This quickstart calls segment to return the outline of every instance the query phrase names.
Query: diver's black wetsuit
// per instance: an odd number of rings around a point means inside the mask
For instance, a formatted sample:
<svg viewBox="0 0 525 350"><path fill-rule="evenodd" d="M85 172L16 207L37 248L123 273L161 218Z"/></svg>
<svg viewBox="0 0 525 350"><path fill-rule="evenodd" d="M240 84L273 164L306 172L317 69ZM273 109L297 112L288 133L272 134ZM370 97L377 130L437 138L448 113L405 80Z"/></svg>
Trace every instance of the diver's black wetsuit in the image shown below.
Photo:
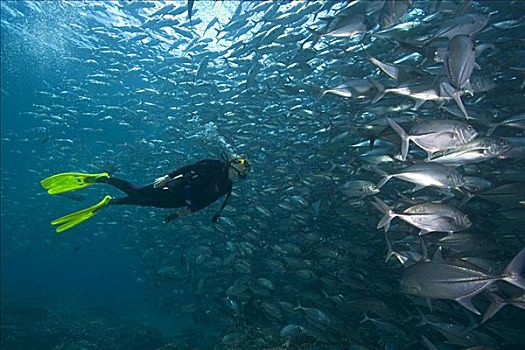
<svg viewBox="0 0 525 350"><path fill-rule="evenodd" d="M181 168L169 174L171 179L179 175L183 175L183 177L169 183L165 186L156 188L151 184L142 187L138 187L124 180L111 177L98 179L97 182L106 183L114 186L128 195L125 197L112 199L108 204L117 205L131 205L148 206L164 208L173 208L188 207L192 211L196 211L206 207L223 196L227 195L223 208L232 192L232 181L228 178L229 167L228 163L218 160L207 159Z"/></svg>

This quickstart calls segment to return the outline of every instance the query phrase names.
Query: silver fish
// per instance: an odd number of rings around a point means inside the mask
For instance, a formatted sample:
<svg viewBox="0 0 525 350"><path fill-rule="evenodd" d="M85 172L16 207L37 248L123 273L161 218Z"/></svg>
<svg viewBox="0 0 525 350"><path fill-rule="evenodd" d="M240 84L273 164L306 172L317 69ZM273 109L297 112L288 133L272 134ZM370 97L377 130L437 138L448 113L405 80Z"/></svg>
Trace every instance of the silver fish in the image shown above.
<svg viewBox="0 0 525 350"><path fill-rule="evenodd" d="M477 138L465 144L449 150L441 151L433 155L429 160L429 161L443 164L451 166L457 166L481 162L489 159L501 157L513 147L505 139L481 138Z"/></svg>
<svg viewBox="0 0 525 350"><path fill-rule="evenodd" d="M195 1L196 0L188 0L187 4L187 8L188 16L190 24L191 24L192 20L192 16L194 12L193 9Z"/></svg>
<svg viewBox="0 0 525 350"><path fill-rule="evenodd" d="M398 86L391 88L386 88L376 80L369 79L379 92L380 92L373 102L377 102L387 93L393 93L402 96L407 96L420 101L428 101L433 100L437 101L443 99L440 93L439 86L435 84L430 83L425 79L417 79L400 83Z"/></svg>
<svg viewBox="0 0 525 350"><path fill-rule="evenodd" d="M322 36L345 37L351 37L358 34L366 32L367 28L365 23L365 19L364 15L351 14L343 17L337 17L331 22L326 31Z"/></svg>
<svg viewBox="0 0 525 350"><path fill-rule="evenodd" d="M478 194L476 196L483 199L497 203L501 205L508 206L512 207L517 205L521 199L525 198L525 187L522 182L516 182L502 185L488 190Z"/></svg>
<svg viewBox="0 0 525 350"><path fill-rule="evenodd" d="M321 324L326 325L330 323L330 318L322 311L316 308L304 307L299 304L297 304L299 305L293 309L296 310L302 310L309 319L314 322L317 323Z"/></svg>
<svg viewBox="0 0 525 350"><path fill-rule="evenodd" d="M489 136L494 132L496 128L501 126L506 127L510 127L522 130L525 130L525 113L522 113L508 118L500 122L492 124L488 130L487 131L487 136Z"/></svg>
<svg viewBox="0 0 525 350"><path fill-rule="evenodd" d="M452 235L448 235L443 237L439 239L437 243L438 245L456 252L471 252L489 251L494 248L493 241L486 235L478 233L459 232Z"/></svg>
<svg viewBox="0 0 525 350"><path fill-rule="evenodd" d="M406 14L408 10L412 5L412 0L388 0L385 1L380 14L380 28L388 28L393 25Z"/></svg>
<svg viewBox="0 0 525 350"><path fill-rule="evenodd" d="M401 281L401 291L405 293L431 299L442 299L455 300L470 311L479 315L480 313L471 302L471 298L484 290L494 282L499 280L503 280L515 285L521 289L525 289L525 280L522 275L522 273L525 263L525 248L518 253L501 274L497 275L491 274L472 264L460 259L448 260L443 259L440 247L434 255L432 261L428 262L419 262L405 269Z"/></svg>
<svg viewBox="0 0 525 350"><path fill-rule="evenodd" d="M329 93L344 97L351 98L363 98L370 97L370 92L375 90L374 85L370 83L369 79L352 79L347 81L332 88L326 89L322 91L319 98L323 97Z"/></svg>
<svg viewBox="0 0 525 350"><path fill-rule="evenodd" d="M231 332L233 333L226 334L221 340L221 344L226 345L233 346L237 346L241 344L246 341L247 337L246 335L240 332Z"/></svg>
<svg viewBox="0 0 525 350"><path fill-rule="evenodd" d="M304 327L297 325L290 324L285 326L280 330L280 335L281 337L292 338L296 338L302 335L306 334L306 330Z"/></svg>
<svg viewBox="0 0 525 350"><path fill-rule="evenodd" d="M373 168L383 177L377 185L379 189L392 178L396 178L413 183L417 185L416 189L420 189L429 186L441 188L456 188L461 187L464 183L463 177L458 171L453 168L436 164L428 163L423 163L421 164L417 164L404 168L390 174L376 167Z"/></svg>
<svg viewBox="0 0 525 350"><path fill-rule="evenodd" d="M469 80L475 65L475 52L474 45L470 37L466 35L456 35L449 42L446 59L444 61L445 68L451 85L457 90L461 90L465 88L470 90Z"/></svg>
<svg viewBox="0 0 525 350"><path fill-rule="evenodd" d="M432 158L433 153L440 151L457 147L467 143L476 138L478 134L472 126L459 121L447 120L433 120L425 121L413 127L408 135L394 120L387 118L388 124L401 136L401 158L406 161L409 147L409 142L412 141L425 150L428 155L428 159Z"/></svg>
<svg viewBox="0 0 525 350"><path fill-rule="evenodd" d="M405 210L401 213L394 213L392 209L381 200L375 197L376 202L373 203L376 208L385 214L378 224L377 229L385 227L385 231L388 231L391 220L397 217L410 224L420 229L419 235L423 235L432 232L444 232L451 233L469 228L471 225L469 218L462 212L450 206L442 204L430 203L417 204Z"/></svg>
<svg viewBox="0 0 525 350"><path fill-rule="evenodd" d="M458 35L467 35L471 36L479 32L487 25L488 21L488 17L484 15L480 14L465 14L465 15L457 17L443 23L436 31L433 38L446 38L451 39Z"/></svg>
<svg viewBox="0 0 525 350"><path fill-rule="evenodd" d="M352 198L359 197L357 198L362 199L368 196L376 194L380 192L376 185L369 181L361 180L353 180L347 182L338 189L341 193L347 197Z"/></svg>
<svg viewBox="0 0 525 350"><path fill-rule="evenodd" d="M464 179L464 183L462 187L468 191L474 193L479 193L490 189L494 187L494 183L488 180L479 177L469 176L464 176L463 179Z"/></svg>
<svg viewBox="0 0 525 350"><path fill-rule="evenodd" d="M421 75L427 74L410 65L406 65L389 63L385 63L370 55L363 47L368 60L386 74L393 79L397 80L401 80L405 81Z"/></svg>
<svg viewBox="0 0 525 350"><path fill-rule="evenodd" d="M271 318L277 319L281 319L282 317L282 313L280 309L275 305L272 304L268 302L263 302L261 305L262 311Z"/></svg>
<svg viewBox="0 0 525 350"><path fill-rule="evenodd" d="M413 80L400 83L398 86L390 88L386 88L380 83L372 78L369 78L369 80L379 92L372 102L376 102L383 98L386 93L392 93L401 96L407 96L417 101L412 109L417 110L425 101L446 101L454 99L461 109L464 114L468 118L466 111L462 103L460 98L464 93L464 91L460 91L456 92L454 88L449 84L448 78L444 77L439 77L430 82L426 79L417 78Z"/></svg>

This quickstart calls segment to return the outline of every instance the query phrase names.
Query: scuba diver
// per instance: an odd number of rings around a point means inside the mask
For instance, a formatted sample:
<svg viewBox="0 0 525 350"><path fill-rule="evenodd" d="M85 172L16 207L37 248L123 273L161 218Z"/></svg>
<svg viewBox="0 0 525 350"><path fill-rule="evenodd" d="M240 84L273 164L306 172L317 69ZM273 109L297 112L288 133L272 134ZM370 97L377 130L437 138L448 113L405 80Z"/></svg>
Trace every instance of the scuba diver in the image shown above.
<svg viewBox="0 0 525 350"><path fill-rule="evenodd" d="M111 185L124 192L127 196L119 198L114 198L107 195L97 204L85 209L75 212L52 221L51 225L60 225L55 230L59 233L69 229L83 222L91 217L102 208L108 205L130 205L147 206L163 208L182 208L166 217L165 223L202 209L226 195L222 207L212 216L212 221L216 222L231 196L233 182L235 178L245 179L250 167L246 159L239 157L228 158L224 153L221 160L207 159L183 167L156 179L153 184L138 187L124 180L112 177L107 172L96 174L72 173L62 173L51 176L41 181L42 187L47 190L49 194L58 194L86 187L96 183L103 183Z"/></svg>

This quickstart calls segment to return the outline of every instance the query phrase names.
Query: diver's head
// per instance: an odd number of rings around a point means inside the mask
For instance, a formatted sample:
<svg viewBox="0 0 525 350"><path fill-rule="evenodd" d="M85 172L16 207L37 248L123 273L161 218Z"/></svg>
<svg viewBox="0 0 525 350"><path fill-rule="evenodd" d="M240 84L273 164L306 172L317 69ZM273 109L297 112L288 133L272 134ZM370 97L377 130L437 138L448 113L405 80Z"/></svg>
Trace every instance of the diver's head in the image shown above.
<svg viewBox="0 0 525 350"><path fill-rule="evenodd" d="M234 157L230 159L229 159L228 163L229 169L229 179L231 180L237 177L241 179L245 179L248 172L250 168L250 166L248 162L245 158L241 157Z"/></svg>

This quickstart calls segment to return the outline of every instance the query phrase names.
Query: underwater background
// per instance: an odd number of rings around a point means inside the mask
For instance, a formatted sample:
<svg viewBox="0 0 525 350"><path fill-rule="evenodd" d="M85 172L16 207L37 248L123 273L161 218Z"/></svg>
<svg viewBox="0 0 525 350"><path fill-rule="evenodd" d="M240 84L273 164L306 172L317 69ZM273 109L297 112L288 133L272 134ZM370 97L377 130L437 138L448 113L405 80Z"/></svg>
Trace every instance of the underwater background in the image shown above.
<svg viewBox="0 0 525 350"><path fill-rule="evenodd" d="M0 349L525 349L525 296L520 284L525 217L524 59L525 4L515 1L1 1L1 12L1 334ZM247 180L234 183L232 199L215 225L210 219L222 202L166 224L162 222L171 210L146 207L109 206L87 221L61 234L49 222L63 215L93 205L107 194L119 196L118 190L102 184L50 197L39 181L59 172L109 173L142 186L182 166L207 158L220 159L221 153L245 156L252 166ZM441 246L448 266L465 268L454 282L464 288L470 277L488 281L471 294L479 316L452 296L412 295L401 288L412 266L442 266L432 258ZM400 157L401 141L396 122L411 136L415 126L430 120L468 122L477 132L473 140L485 140L489 147L463 139L469 153L456 156L455 147L437 149L429 162L416 140L410 141L408 159ZM419 237L414 220L389 217L388 233L377 225L390 210L400 215L419 203L440 203L462 211L471 223L457 229L438 227ZM458 171L461 183L437 183L435 169L415 169L413 177L401 173L410 165L425 167L433 161ZM454 57L451 42L457 34L474 46ZM414 279L445 289L439 277L422 274ZM442 217L450 214L427 212L431 221ZM430 87L416 96L416 89L422 81ZM508 270L518 277L509 283ZM457 158L440 162L451 154Z"/></svg>

